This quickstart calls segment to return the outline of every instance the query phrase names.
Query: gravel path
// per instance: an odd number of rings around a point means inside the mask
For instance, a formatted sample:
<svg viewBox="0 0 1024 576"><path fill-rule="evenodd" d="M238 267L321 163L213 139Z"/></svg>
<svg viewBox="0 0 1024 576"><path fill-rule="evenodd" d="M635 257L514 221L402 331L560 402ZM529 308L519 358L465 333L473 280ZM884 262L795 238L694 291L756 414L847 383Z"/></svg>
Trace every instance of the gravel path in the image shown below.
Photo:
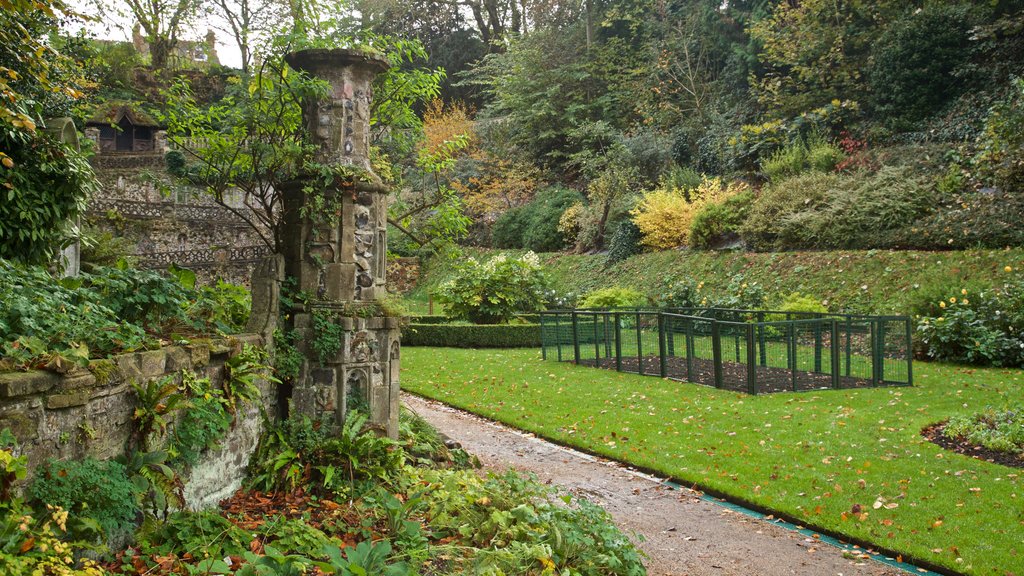
<svg viewBox="0 0 1024 576"><path fill-rule="evenodd" d="M650 576L907 576L905 572L871 561L856 561L844 558L840 550L763 520L754 519L700 499L696 492L673 490L662 485L656 479L602 459L567 449L434 401L403 393L402 402L443 433L477 456L485 467L500 470L511 468L532 472L543 482L554 484L604 506L623 530L641 534L644 540L638 545L648 556L646 563Z"/></svg>

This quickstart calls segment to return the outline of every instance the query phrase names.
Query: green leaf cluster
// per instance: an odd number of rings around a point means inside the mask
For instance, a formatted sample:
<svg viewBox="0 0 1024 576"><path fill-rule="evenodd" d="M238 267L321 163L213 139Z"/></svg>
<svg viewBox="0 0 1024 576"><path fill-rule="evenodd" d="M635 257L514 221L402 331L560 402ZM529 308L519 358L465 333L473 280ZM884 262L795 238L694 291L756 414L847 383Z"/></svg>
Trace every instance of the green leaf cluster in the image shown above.
<svg viewBox="0 0 1024 576"><path fill-rule="evenodd" d="M543 307L545 280L537 255L529 252L518 259L501 254L483 262L471 257L456 266L451 279L440 286L435 296L444 305L449 317L463 319L480 324L495 324L509 321L515 313L535 311Z"/></svg>

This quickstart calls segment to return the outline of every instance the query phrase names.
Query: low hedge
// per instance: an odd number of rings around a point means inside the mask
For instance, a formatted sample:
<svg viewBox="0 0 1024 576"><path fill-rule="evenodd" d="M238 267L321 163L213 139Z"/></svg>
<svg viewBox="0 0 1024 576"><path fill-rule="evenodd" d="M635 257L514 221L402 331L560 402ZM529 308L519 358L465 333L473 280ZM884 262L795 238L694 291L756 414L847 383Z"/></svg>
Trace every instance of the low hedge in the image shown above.
<svg viewBox="0 0 1024 576"><path fill-rule="evenodd" d="M539 324L474 325L470 324L433 324L413 323L403 328L401 341L403 346L423 346L473 348L503 348L536 347L541 346Z"/></svg>
<svg viewBox="0 0 1024 576"><path fill-rule="evenodd" d="M452 319L444 315L421 315L417 316L415 315L410 317L410 324L445 324L451 322Z"/></svg>

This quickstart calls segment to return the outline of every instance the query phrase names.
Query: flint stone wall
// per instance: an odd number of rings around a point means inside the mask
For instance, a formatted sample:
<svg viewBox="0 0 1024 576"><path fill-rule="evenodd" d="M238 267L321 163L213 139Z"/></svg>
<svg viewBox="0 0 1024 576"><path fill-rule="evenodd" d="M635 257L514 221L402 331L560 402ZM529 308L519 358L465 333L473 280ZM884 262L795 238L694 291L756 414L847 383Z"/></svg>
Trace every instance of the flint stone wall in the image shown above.
<svg viewBox="0 0 1024 576"><path fill-rule="evenodd" d="M69 460L90 456L100 460L114 458L124 453L132 431L132 415L137 404L130 382L143 382L188 370L209 378L214 385L221 386L224 376L224 362L244 344L263 345L260 335L247 334L220 341L119 355L109 360L94 361L88 370L78 369L65 375L42 371L0 373L0 429L9 428L18 440L22 453L28 456L30 471L48 459ZM237 414L236 422L222 440L220 449L208 452L184 477L187 507L197 509L214 505L237 490L245 476L249 458L255 449L264 424L259 405L248 405ZM269 383L260 382L264 410L273 415L276 411L276 396Z"/></svg>

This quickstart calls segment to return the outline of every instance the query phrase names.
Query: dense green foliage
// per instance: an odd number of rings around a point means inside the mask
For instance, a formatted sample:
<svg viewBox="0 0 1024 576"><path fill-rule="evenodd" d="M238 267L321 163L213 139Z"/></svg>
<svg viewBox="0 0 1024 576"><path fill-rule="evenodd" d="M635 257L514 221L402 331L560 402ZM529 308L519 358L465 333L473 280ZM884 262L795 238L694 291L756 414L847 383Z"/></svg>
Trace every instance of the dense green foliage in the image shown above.
<svg viewBox="0 0 1024 576"><path fill-rule="evenodd" d="M86 198L99 187L85 156L45 132L47 119L71 115L73 103L84 96L86 81L80 60L45 39L55 29L61 19L78 20L62 0L42 0L38 2L15 1L7 3L0 13L0 162L0 257L35 264L46 264L73 234L75 221L83 211ZM73 52L76 40L67 40L63 47Z"/></svg>
<svg viewBox="0 0 1024 576"><path fill-rule="evenodd" d="M620 287L609 287L599 289L586 293L578 305L582 308L613 309L614 308L632 308L645 306L647 303L647 299L643 293L635 289Z"/></svg>
<svg viewBox="0 0 1024 576"><path fill-rule="evenodd" d="M540 345L540 332L538 324L511 324L489 325L455 324L442 323L434 324L420 324L412 323L402 330L402 346L422 346L476 348L505 348L532 347Z"/></svg>
<svg viewBox="0 0 1024 576"><path fill-rule="evenodd" d="M151 334L184 335L217 331L238 332L248 316L247 294L243 288L224 283L195 290L193 273L190 282L185 281L186 271L179 271L176 279L151 271L101 267L75 278L54 279L43 267L21 266L0 259L0 283L9 288L0 295L0 357L5 365L20 367L47 367L66 372L69 363L85 364L88 359L143 348L153 341Z"/></svg>
<svg viewBox="0 0 1024 576"><path fill-rule="evenodd" d="M984 447L991 450L1017 454L1024 453L1024 410L1019 406L999 411L990 407L983 411L974 414L960 415L950 418L943 429L943 435L951 439Z"/></svg>
<svg viewBox="0 0 1024 576"><path fill-rule="evenodd" d="M492 234L492 244L498 248L523 248L537 252L556 251L566 247L566 241L558 228L560 216L571 206L582 199L577 192L556 186L539 190L532 201L522 206L508 210L494 222Z"/></svg>
<svg viewBox="0 0 1024 576"><path fill-rule="evenodd" d="M495 324L508 321L515 313L539 310L543 304L545 281L536 255L530 252L519 258L510 258L502 253L483 262L471 257L455 264L451 278L437 288L435 296L445 307L447 315L456 319L464 319L479 324Z"/></svg>
<svg viewBox="0 0 1024 576"><path fill-rule="evenodd" d="M109 536L132 531L139 510L135 496L135 489L124 466L114 461L99 461L89 458L79 461L60 462L51 460L46 465L35 470L35 477L29 489L29 495L41 508L46 505L58 506L72 513L95 520Z"/></svg>
<svg viewBox="0 0 1024 576"><path fill-rule="evenodd" d="M922 317L918 326L918 336L926 356L939 360L975 364L1019 367L1024 365L1024 285L1023 281L1016 279L995 288L975 291L964 288L949 291L938 300L930 302L927 310L922 311Z"/></svg>
<svg viewBox="0 0 1024 576"><path fill-rule="evenodd" d="M903 559L923 559L955 572L976 575L995 573L1017 563L1021 550L1017 531L1005 528L1018 522L1022 478L1010 468L947 451L921 437L922 429L952 417L1019 403L1020 372L1001 369L973 369L929 363L914 363L915 387L748 396L701 386L540 360L538 350L445 350L413 348L403 358L409 368L402 378L406 389L601 456L631 464L775 513L816 530L825 530L903 555ZM503 385L480 386L493 380Z"/></svg>

